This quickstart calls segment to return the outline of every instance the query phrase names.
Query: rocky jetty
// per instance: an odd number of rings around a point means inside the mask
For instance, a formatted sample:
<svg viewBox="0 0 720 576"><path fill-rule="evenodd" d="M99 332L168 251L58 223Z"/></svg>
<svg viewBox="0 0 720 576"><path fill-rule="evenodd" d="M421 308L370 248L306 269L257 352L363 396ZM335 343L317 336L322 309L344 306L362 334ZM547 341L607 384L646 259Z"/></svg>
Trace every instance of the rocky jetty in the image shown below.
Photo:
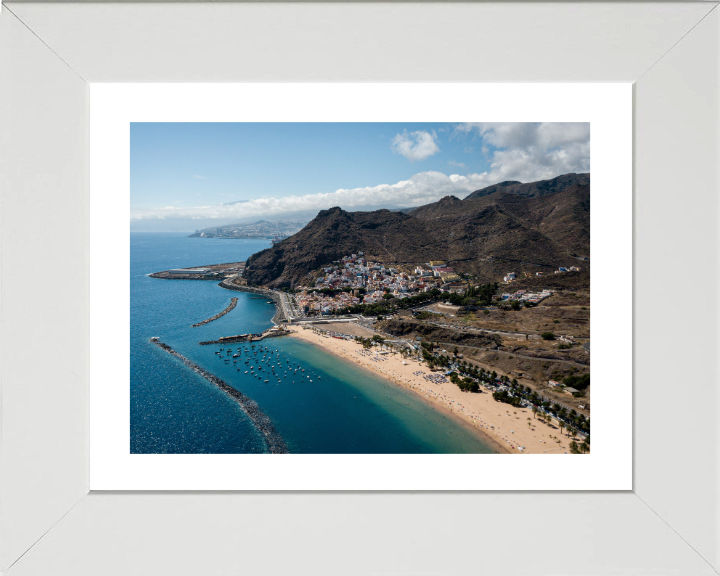
<svg viewBox="0 0 720 576"><path fill-rule="evenodd" d="M242 409L246 413L263 436L267 444L269 453L274 454L283 454L290 452L281 436L268 416L261 411L257 403L223 381L197 365L167 345L161 342L156 338L152 338L151 342L178 359L187 366L236 400Z"/></svg>
<svg viewBox="0 0 720 576"><path fill-rule="evenodd" d="M219 286L226 289L251 293L258 295L266 296L274 301L276 308L276 312L272 319L273 323L277 324L286 320L282 305L280 303L280 296L276 291L263 288L260 288L243 285L238 285L232 282L233 278L228 278L219 283Z"/></svg>
<svg viewBox="0 0 720 576"><path fill-rule="evenodd" d="M214 316L203 321L192 325L192 327L197 327L206 324L215 320L223 316L233 310L237 304L239 298L233 297L231 300L231 304L224 310Z"/></svg>

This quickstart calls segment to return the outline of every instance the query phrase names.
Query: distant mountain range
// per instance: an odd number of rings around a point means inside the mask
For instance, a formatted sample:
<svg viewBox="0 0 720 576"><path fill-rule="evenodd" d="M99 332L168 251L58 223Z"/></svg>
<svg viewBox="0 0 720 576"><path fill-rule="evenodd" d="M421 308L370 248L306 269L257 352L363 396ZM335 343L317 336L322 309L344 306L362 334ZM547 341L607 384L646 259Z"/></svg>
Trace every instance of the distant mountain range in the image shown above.
<svg viewBox="0 0 720 576"><path fill-rule="evenodd" d="M280 238L289 236L295 233L299 230L307 223L308 219L295 219L293 220L278 220L274 221L260 220L250 223L240 223L216 226L201 229L190 235L190 237L228 238Z"/></svg>
<svg viewBox="0 0 720 576"><path fill-rule="evenodd" d="M504 182L473 192L463 200L450 195L434 203L404 211L377 210L370 212L348 212L336 207L322 211L299 232L270 248L255 254L248 259L245 274L249 283L276 287L301 285L308 280L308 273L345 255L362 251L368 259L397 264L420 264L433 260L444 260L457 271L474 274L482 282L497 280L510 271L546 271L578 263L577 258L590 256L590 174L568 174L549 180L530 183Z"/></svg>

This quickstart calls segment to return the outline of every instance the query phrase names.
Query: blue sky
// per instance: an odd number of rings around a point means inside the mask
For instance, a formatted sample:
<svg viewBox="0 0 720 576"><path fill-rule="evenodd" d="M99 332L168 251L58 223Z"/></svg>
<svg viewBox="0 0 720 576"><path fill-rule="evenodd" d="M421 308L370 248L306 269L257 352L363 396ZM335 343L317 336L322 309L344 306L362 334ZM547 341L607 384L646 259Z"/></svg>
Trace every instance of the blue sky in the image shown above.
<svg viewBox="0 0 720 576"><path fill-rule="evenodd" d="M526 181L548 178L572 171L589 171L589 124L508 123L504 124L394 123L132 123L131 128L131 216L133 223L148 226L150 220L160 229L174 220L193 221L199 226L262 217L284 217L339 205L347 209L384 206L390 207L420 205L452 193L461 198L476 189L507 179ZM247 201L241 206L221 206L237 200Z"/></svg>

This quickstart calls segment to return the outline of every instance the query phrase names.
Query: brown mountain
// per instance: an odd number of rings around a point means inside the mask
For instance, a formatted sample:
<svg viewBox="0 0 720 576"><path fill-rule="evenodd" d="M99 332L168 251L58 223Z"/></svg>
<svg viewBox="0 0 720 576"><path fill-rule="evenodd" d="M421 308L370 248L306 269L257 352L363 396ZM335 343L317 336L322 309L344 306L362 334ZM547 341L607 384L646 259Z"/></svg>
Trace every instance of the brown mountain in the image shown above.
<svg viewBox="0 0 720 576"><path fill-rule="evenodd" d="M451 196L414 210L409 214L384 210L369 212L347 212L339 208L322 211L301 231L270 248L248 258L245 276L249 283L276 287L304 285L310 272L343 256L362 251L368 259L390 264L413 265L435 260L446 260L456 271L474 274L481 281L497 280L510 271L520 272L549 271L560 266L568 266L579 262L570 255L589 256L590 228L590 190L588 184L573 184L557 192L534 196L524 196L507 190L512 184L487 195L462 200Z"/></svg>

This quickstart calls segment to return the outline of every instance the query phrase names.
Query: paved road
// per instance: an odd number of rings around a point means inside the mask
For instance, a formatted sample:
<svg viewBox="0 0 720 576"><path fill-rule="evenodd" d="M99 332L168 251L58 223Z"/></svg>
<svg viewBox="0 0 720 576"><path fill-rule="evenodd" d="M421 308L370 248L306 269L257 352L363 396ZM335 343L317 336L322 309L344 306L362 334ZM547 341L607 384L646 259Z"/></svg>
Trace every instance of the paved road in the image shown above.
<svg viewBox="0 0 720 576"><path fill-rule="evenodd" d="M300 312L297 306L294 296L283 292L278 292L279 296L280 304L283 311L285 317L288 321L299 318L303 316Z"/></svg>

